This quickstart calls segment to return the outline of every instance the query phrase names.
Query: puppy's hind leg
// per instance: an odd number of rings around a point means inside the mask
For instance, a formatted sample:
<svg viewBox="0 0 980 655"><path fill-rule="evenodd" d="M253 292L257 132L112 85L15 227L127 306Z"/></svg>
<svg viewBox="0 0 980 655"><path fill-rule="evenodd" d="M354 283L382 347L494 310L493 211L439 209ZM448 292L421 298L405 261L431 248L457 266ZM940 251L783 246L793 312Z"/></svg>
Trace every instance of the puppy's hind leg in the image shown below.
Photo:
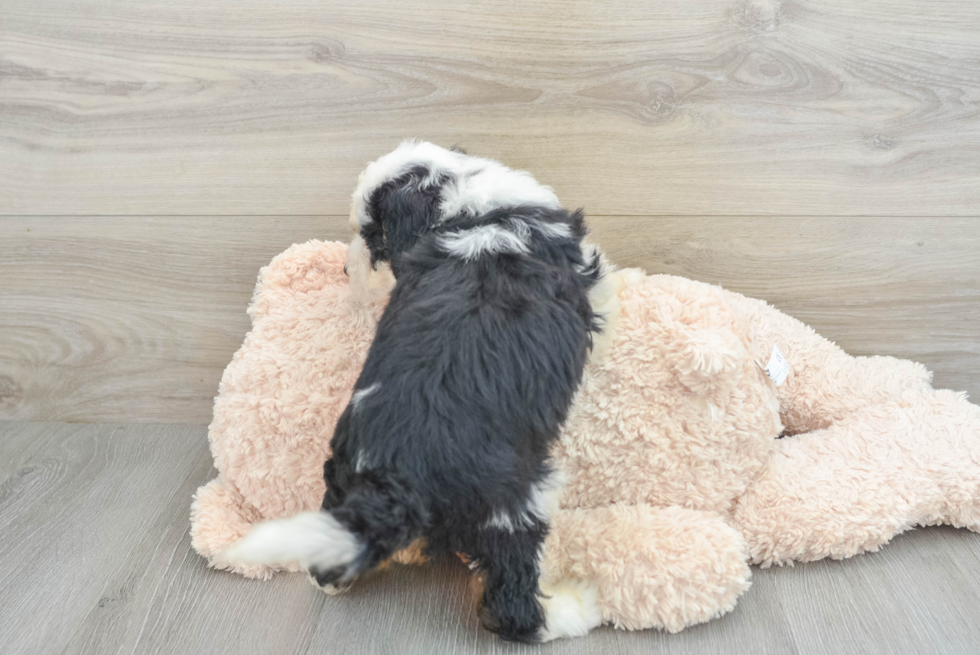
<svg viewBox="0 0 980 655"><path fill-rule="evenodd" d="M337 459L328 459L324 465L324 477L326 489L321 506L321 510L329 513L342 506L346 495L339 483ZM321 571L315 568L307 571L309 583L331 597L349 591L358 576L342 582L327 571ZM351 410L349 406L339 419L337 429L345 435L349 428Z"/></svg>
<svg viewBox="0 0 980 655"><path fill-rule="evenodd" d="M512 530L508 527L488 526L482 530L473 554L473 563L484 578L484 588L480 610L481 625L509 641L541 642L564 637L584 636L601 621L595 595L586 590L566 585L559 585L543 593L539 583L540 575L540 560L547 528L543 523L535 522L534 526Z"/></svg>
<svg viewBox="0 0 980 655"><path fill-rule="evenodd" d="M355 481L338 506L316 512L304 512L289 518L271 521L255 526L249 534L221 553L222 560L228 564L249 563L271 564L297 562L308 570L315 583L327 592L343 590L361 573L377 566L420 536L427 519L427 508L397 479L365 474Z"/></svg>

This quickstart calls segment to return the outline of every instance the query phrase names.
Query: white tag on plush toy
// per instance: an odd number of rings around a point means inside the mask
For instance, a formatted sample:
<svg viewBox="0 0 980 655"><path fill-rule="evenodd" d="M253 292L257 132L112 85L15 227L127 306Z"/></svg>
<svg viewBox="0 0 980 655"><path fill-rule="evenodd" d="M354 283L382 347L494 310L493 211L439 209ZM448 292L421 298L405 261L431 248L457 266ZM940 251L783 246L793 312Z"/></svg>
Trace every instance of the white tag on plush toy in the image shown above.
<svg viewBox="0 0 980 655"><path fill-rule="evenodd" d="M777 346L774 345L771 356L765 369L766 373L777 387L782 385L785 381L788 375L790 368L787 361Z"/></svg>

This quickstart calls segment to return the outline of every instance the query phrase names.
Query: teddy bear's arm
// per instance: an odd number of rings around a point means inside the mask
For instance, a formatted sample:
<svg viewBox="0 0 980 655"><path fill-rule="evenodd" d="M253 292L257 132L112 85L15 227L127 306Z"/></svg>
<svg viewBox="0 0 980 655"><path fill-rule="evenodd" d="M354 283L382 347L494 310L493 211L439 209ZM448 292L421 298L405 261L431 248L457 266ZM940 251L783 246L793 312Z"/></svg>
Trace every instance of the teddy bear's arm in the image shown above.
<svg viewBox="0 0 980 655"><path fill-rule="evenodd" d="M784 383L778 389L781 419L788 433L796 434L824 428L862 408L898 398L910 390L931 389L931 373L918 363L886 357L853 357L800 321L783 313L764 302L726 291L730 301L749 331L752 353L757 362L765 368L775 345L787 359L790 371Z"/></svg>

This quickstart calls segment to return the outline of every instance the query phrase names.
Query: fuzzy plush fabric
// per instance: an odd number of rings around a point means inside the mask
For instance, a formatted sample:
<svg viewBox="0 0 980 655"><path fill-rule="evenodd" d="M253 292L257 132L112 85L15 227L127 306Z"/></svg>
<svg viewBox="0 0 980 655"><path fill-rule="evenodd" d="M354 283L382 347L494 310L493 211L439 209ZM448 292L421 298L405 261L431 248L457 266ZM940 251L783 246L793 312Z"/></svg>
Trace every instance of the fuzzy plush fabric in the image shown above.
<svg viewBox="0 0 980 655"><path fill-rule="evenodd" d="M885 357L853 358L801 323L756 300L688 279L624 270L610 275L598 300L610 314L610 329L596 349L555 456L569 479L546 546L543 583L571 576L595 583L604 621L625 629L659 627L673 632L730 611L749 584L751 562L765 566L830 557L843 558L880 547L896 534L916 526L944 523L980 529L980 409L955 392L932 390L930 373L919 364ZM315 241L292 247L263 269L249 313L254 326L223 376L208 437L220 476L199 490L192 506L192 545L210 560L245 534L254 523L318 507L323 494L322 466L336 419L348 401L384 303L384 293L352 294L344 273L345 245ZM762 370L776 344L791 365L787 381L777 389ZM269 578L273 568L254 566L234 569L247 577ZM417 548L398 558L417 562Z"/></svg>

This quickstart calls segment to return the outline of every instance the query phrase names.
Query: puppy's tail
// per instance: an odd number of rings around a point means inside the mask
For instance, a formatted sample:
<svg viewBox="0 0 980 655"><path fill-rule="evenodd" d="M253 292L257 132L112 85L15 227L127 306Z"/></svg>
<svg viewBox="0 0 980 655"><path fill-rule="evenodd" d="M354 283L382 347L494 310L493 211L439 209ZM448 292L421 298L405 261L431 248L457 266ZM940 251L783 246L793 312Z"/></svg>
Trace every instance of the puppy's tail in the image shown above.
<svg viewBox="0 0 980 655"><path fill-rule="evenodd" d="M297 561L306 569L330 569L340 566L348 566L360 557L363 547L356 535L325 511L303 512L288 518L258 524L243 538L221 553L219 559L226 563L275 564L284 564Z"/></svg>
<svg viewBox="0 0 980 655"><path fill-rule="evenodd" d="M400 485L386 481L362 481L351 489L340 506L329 510L302 513L288 518L266 522L255 526L250 533L220 554L218 559L227 564L282 564L297 562L311 573L321 585L329 583L345 584L364 571L372 568L420 536L427 520L427 513L419 502Z"/></svg>

